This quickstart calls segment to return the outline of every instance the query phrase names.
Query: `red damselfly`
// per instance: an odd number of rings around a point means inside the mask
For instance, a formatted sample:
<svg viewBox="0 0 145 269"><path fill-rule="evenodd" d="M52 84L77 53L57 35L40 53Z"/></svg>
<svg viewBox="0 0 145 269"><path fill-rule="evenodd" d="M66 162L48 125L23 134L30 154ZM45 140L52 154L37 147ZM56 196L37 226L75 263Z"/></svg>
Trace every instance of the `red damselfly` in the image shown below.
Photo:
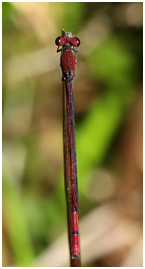
<svg viewBox="0 0 145 269"><path fill-rule="evenodd" d="M80 40L69 32L62 30L62 35L56 38L55 42L58 47L57 52L61 52L61 56L60 65L62 70L63 92L63 128L64 162L64 168L65 186L67 205L68 232L69 236L70 255L71 267L77 267L81 266L80 255L79 235L78 222L78 210L79 206L78 201L78 192L77 171L76 156L75 133L74 105L73 100L73 84L75 73L75 68L77 60L75 53L79 51L77 48L80 44Z"/></svg>

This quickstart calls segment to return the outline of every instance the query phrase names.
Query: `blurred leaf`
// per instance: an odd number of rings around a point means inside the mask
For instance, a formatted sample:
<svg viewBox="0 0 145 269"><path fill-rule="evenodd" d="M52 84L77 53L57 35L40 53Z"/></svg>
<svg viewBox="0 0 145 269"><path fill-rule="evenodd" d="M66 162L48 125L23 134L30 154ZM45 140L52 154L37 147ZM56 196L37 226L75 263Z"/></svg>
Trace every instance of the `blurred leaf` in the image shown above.
<svg viewBox="0 0 145 269"><path fill-rule="evenodd" d="M85 7L84 3L78 2L63 2L63 7L64 19L62 27L63 28L67 31L72 32L72 34L75 34L79 29L81 25L85 18L86 6Z"/></svg>
<svg viewBox="0 0 145 269"><path fill-rule="evenodd" d="M7 24L10 22L11 18L11 14L13 10L13 8L11 4L12 3L7 2L3 2L2 5L2 23L4 28L6 25Z"/></svg>
<svg viewBox="0 0 145 269"><path fill-rule="evenodd" d="M89 56L88 61L91 73L94 77L95 79L99 79L103 81L103 83L107 83L107 85L111 85L116 83L119 84L125 81L127 83L132 80L132 82L134 82L134 78L133 74L134 68L134 59L130 52L125 48L121 42L121 40L115 37L110 37L107 41L99 47L99 49L94 50ZM117 88L116 91L118 90Z"/></svg>
<svg viewBox="0 0 145 269"><path fill-rule="evenodd" d="M89 56L88 61L90 68L95 79L98 80L98 78L104 82L105 86L103 92L100 97L96 101L95 99L92 107L87 116L84 120L83 124L78 128L76 142L77 146L78 166L78 173L80 185L80 189L82 188L81 186L87 182L87 175L90 170L96 165L100 165L103 161L120 126L125 115L125 110L132 99L134 94L133 86L134 82L133 72L135 63L134 58L126 50L121 47L119 40L110 39L107 42L98 49L97 49Z"/></svg>
<svg viewBox="0 0 145 269"><path fill-rule="evenodd" d="M4 219L6 223L6 228L8 232L10 243L14 256L15 263L20 266L28 266L32 260L33 258L33 251L32 246L30 240L27 223L24 213L24 209L22 205L22 202L19 195L19 192L14 183L14 180L11 173L10 172L7 167L4 166L3 169L3 213Z"/></svg>

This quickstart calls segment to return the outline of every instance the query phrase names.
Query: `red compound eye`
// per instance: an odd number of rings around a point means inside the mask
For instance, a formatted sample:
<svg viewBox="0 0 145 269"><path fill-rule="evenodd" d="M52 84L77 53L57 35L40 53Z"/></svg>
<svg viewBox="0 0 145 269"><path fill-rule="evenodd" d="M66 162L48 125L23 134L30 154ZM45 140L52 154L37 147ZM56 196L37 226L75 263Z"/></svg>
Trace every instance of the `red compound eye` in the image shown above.
<svg viewBox="0 0 145 269"><path fill-rule="evenodd" d="M66 42L67 41L65 37L62 37L60 36L56 38L55 43L57 46L63 46Z"/></svg>
<svg viewBox="0 0 145 269"><path fill-rule="evenodd" d="M71 38L71 44L76 47L78 47L80 45L80 41L79 38L75 37L73 38Z"/></svg>
<svg viewBox="0 0 145 269"><path fill-rule="evenodd" d="M57 46L62 46L66 44L66 43L70 43L72 46L78 47L80 45L80 41L79 38L75 37L69 38L71 37L62 37L60 36L56 38L55 43Z"/></svg>
<svg viewBox="0 0 145 269"><path fill-rule="evenodd" d="M57 37L55 41L55 43L58 47L60 45L60 41L61 37Z"/></svg>

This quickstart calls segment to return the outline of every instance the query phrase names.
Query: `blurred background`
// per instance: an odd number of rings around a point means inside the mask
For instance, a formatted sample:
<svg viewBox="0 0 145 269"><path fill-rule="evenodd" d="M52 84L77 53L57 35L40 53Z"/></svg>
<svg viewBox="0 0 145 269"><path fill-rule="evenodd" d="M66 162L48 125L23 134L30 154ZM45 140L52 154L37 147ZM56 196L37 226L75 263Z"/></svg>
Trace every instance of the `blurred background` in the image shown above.
<svg viewBox="0 0 145 269"><path fill-rule="evenodd" d="M79 37L81 41L79 49L74 94L76 125L76 140L80 204L80 221L81 253L83 266L98 266L102 267L119 266L142 266L142 174L143 170L142 159L142 91L143 69L142 65L143 51L143 3L80 3L76 2L42 3L7 3L2 2L3 62L3 227L3 266L40 266L44 267L57 266L69 266L69 258L65 198L63 172L62 115L62 88L60 64L60 53L56 53L55 38L60 35L63 28Z"/></svg>

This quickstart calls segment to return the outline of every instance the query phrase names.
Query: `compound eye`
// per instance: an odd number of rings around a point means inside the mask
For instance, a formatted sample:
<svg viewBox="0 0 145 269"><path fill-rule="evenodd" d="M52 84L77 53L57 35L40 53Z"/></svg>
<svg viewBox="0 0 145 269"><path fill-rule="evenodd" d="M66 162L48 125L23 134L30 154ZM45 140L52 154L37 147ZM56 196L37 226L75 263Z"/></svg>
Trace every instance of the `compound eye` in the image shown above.
<svg viewBox="0 0 145 269"><path fill-rule="evenodd" d="M80 41L79 38L75 37L71 39L71 44L76 47L78 47L80 45Z"/></svg>
<svg viewBox="0 0 145 269"><path fill-rule="evenodd" d="M57 46L63 46L66 42L66 38L60 36L56 38L55 43Z"/></svg>
<svg viewBox="0 0 145 269"><path fill-rule="evenodd" d="M60 44L61 37L60 36L56 38L55 43L58 47Z"/></svg>
<svg viewBox="0 0 145 269"><path fill-rule="evenodd" d="M77 47L81 46L80 45L80 39L79 38L75 38L77 39Z"/></svg>

